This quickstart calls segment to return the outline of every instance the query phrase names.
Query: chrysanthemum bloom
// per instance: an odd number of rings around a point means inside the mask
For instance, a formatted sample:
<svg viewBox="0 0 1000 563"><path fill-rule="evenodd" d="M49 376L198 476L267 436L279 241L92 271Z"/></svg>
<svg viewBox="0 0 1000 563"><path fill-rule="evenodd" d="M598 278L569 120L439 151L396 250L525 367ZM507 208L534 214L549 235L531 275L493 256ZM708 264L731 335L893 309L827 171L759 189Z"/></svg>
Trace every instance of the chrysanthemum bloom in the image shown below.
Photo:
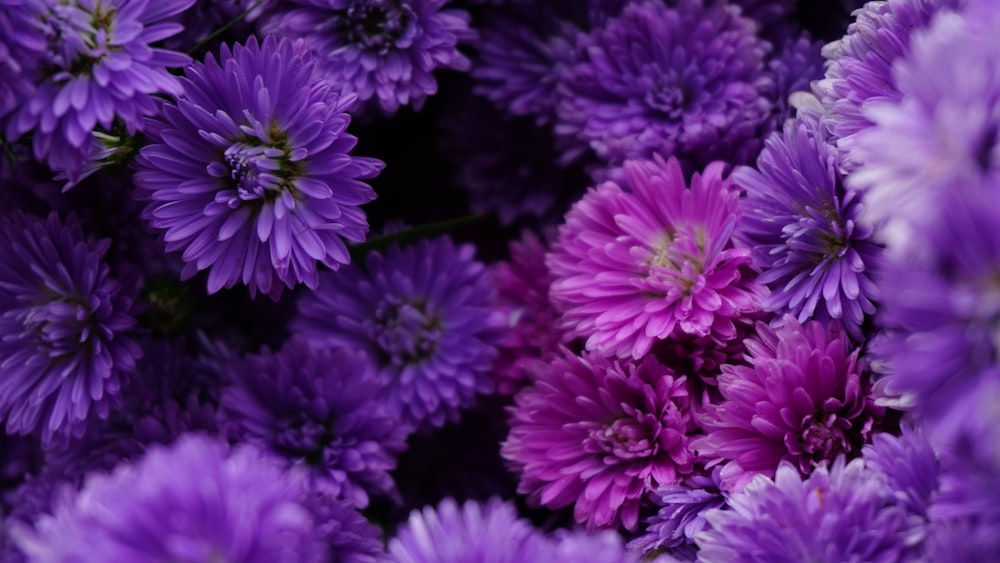
<svg viewBox="0 0 1000 563"><path fill-rule="evenodd" d="M485 266L474 259L475 248L470 245L457 246L448 238L421 241L409 247L391 246L386 254L371 252L367 256L366 272L355 265L324 276L320 288L297 301L298 315L292 326L313 344L322 347L343 347L365 351L378 362L378 374L382 388L380 397L389 412L411 427L442 425L446 420L457 418L460 409L471 405L477 393L485 393L493 389L489 371L502 335L499 322L490 307L493 291Z"/></svg>
<svg viewBox="0 0 1000 563"><path fill-rule="evenodd" d="M771 87L762 63L770 46L756 36L755 23L739 16L739 9L723 4L706 5L701 0L680 0L673 8L658 2L639 2L628 5L621 15L584 37L578 45L579 59L560 86L555 132L594 149L599 157L615 166L627 159L649 159L655 154L676 157L699 168L716 159L739 162L749 161L756 149L756 129L769 116L771 104L764 94Z"/></svg>
<svg viewBox="0 0 1000 563"><path fill-rule="evenodd" d="M861 452L867 467L871 470L880 472L884 480L884 486L896 499L896 504L906 509L911 515L912 524L910 534L913 542L920 541L924 536L926 531L925 526L932 497L939 489L940 462L928 439L921 433L904 424L900 437L885 433L878 433L873 436L872 443L865 446Z"/></svg>
<svg viewBox="0 0 1000 563"><path fill-rule="evenodd" d="M286 0L277 4L264 20L262 26L263 32L303 39L317 55L325 75L345 94L356 93L359 101L377 100L384 110L391 112L407 104L419 109L427 97L437 92L437 84L433 71L440 69L467 71L471 65L470 60L457 49L459 43L471 41L477 36L469 27L469 14L463 10L444 8L450 0Z"/></svg>
<svg viewBox="0 0 1000 563"><path fill-rule="evenodd" d="M57 0L38 0L27 4L35 27L45 36L47 48L37 69L36 90L11 115L6 132L9 139L16 139L30 132L35 156L66 176L72 183L79 180L88 161L100 151L100 143L93 134L96 126L110 132L117 119L131 134L144 128L144 118L157 113L156 94L178 95L183 91L180 82L166 69L186 65L191 59L183 53L149 46L181 31L180 25L165 21L189 7L195 0L88 0L76 2Z"/></svg>
<svg viewBox="0 0 1000 563"><path fill-rule="evenodd" d="M17 212L0 220L0 287L0 346L0 420L5 420L7 432L15 434L39 434L46 443L57 434L80 434L89 416L107 417L112 402L119 392L123 376L135 368L136 359L143 354L129 333L136 323L134 301L136 290L113 279L104 260L110 241L87 242L75 217L62 222L55 212L43 219Z"/></svg>
<svg viewBox="0 0 1000 563"><path fill-rule="evenodd" d="M862 111L870 102L899 101L900 95L892 69L893 62L909 53L911 36L914 31L926 27L937 12L964 4L966 0L889 0L868 3L858 12L844 37L827 45L822 52L829 62L824 79L814 83L813 89L826 110L821 124L832 133L839 148L847 153L842 165L847 169L853 168L855 164L850 157L856 134L873 124Z"/></svg>
<svg viewBox="0 0 1000 563"><path fill-rule="evenodd" d="M909 55L897 61L893 74L901 99L890 102L868 102L862 114L873 122L873 126L857 134L850 155L858 166L848 178L850 187L864 190L863 220L880 225L884 237L891 246L922 245L922 235L938 217L943 194L956 184L1000 184L1000 56L999 14L993 5L987 10L969 10L965 15L942 11L927 29L913 35Z"/></svg>
<svg viewBox="0 0 1000 563"><path fill-rule="evenodd" d="M185 279L207 268L209 293L243 282L254 296L258 290L277 299L284 288L301 282L314 289L318 283L318 263L334 269L351 261L345 243L364 241L368 226L361 205L375 199L374 190L360 180L376 176L383 164L377 160L349 155L358 139L345 132L351 117L343 111L353 100L334 93L330 82L316 73L314 59L304 43L267 37L261 46L253 36L245 45L223 46L218 62L213 56L188 68L183 82L186 93L174 103L164 103L162 119L150 132L150 144L139 153L135 181L147 203L146 214L152 227L162 232L168 251L182 251Z"/></svg>
<svg viewBox="0 0 1000 563"><path fill-rule="evenodd" d="M711 465L722 464L721 481L726 490L740 490L756 473L772 477L781 461L786 461L807 476L816 465L842 454L856 455L869 437L878 408L874 406L858 361L858 353L835 320L828 327L816 320L801 324L790 316L785 316L782 327L775 329L759 322L756 337L746 341L749 365L725 365L718 379L719 390L724 399L721 403L708 406L701 422L707 436L694 440L691 447Z"/></svg>
<svg viewBox="0 0 1000 563"><path fill-rule="evenodd" d="M797 119L786 124L783 132L770 135L755 168L742 167L733 174L733 181L747 192L740 202L744 215L735 238L753 251L753 266L760 271L757 281L771 289L763 304L767 311L792 314L801 322L811 319L839 319L854 339L861 339L861 326L866 316L874 313L879 290L873 280L881 255L881 249L872 239L872 228L858 224L861 195L845 188L839 169L838 152L819 137L814 123Z"/></svg>
<svg viewBox="0 0 1000 563"><path fill-rule="evenodd" d="M46 469L54 472L66 479L82 479L85 474L92 471L108 471L120 463L137 459L151 446L157 444L168 445L184 433L198 431L215 434L219 431L214 402L207 396L209 392L204 383L198 380L198 374L192 358L186 354L183 341L146 339L139 341L144 354L122 386L120 404L114 406L106 419L90 421L82 437L56 443L45 449Z"/></svg>
<svg viewBox="0 0 1000 563"><path fill-rule="evenodd" d="M719 471L717 467L711 474L694 474L685 479L681 484L663 486L651 495L652 502L658 507L657 513L646 521L646 533L630 541L628 545L629 549L645 555L666 551L674 555L694 560L696 552L695 535L710 528L705 516L706 512L713 509L721 509L727 505L727 495L721 490Z"/></svg>
<svg viewBox="0 0 1000 563"><path fill-rule="evenodd" d="M637 527L639 508L651 492L663 485L675 484L692 471L694 459L687 434L692 427L684 378L676 378L671 370L649 356L638 362L610 360L595 354L579 357L565 350L537 378L534 387L527 387L516 395L512 414L510 434L501 451L521 476L519 492L530 495L531 502L554 509L574 505L574 518L589 528L615 528L622 524L631 531Z"/></svg>
<svg viewBox="0 0 1000 563"><path fill-rule="evenodd" d="M774 106L769 119L761 129L765 132L780 131L786 121L796 115L796 109L791 102L791 96L799 92L810 92L812 82L823 77L825 60L822 54L823 41L814 41L806 31L793 36L791 30L787 30L781 38L774 40L777 52L773 52L767 66L773 85L769 95L773 100Z"/></svg>
<svg viewBox="0 0 1000 563"><path fill-rule="evenodd" d="M316 350L300 339L294 339L277 352L264 351L231 365L227 379L232 383L222 394L220 416L226 421L234 438L252 443L271 451L291 464L308 469L312 487L362 508L368 505L369 493L390 493L395 487L389 472L396 466L396 455L405 448L405 433L396 420L388 416L374 398L378 390L370 362L364 354L349 350Z"/></svg>
<svg viewBox="0 0 1000 563"><path fill-rule="evenodd" d="M545 538L526 521L518 518L514 506L494 498L483 504L471 500L460 506L454 499L446 498L436 508L428 506L421 511L414 511L388 545L388 563L463 563L471 561L488 561L492 563L532 563L552 560L551 548Z"/></svg>
<svg viewBox="0 0 1000 563"><path fill-rule="evenodd" d="M920 552L907 542L904 532L907 526L907 511L894 503L893 492L885 487L878 472L867 469L863 460L856 459L845 465L844 458L838 457L829 468L823 463L804 481L795 466L783 462L772 480L760 474L741 492L730 497L728 510L712 510L705 515L712 528L695 536L700 549L698 560L706 562L784 562L811 561L827 563L850 561L909 561Z"/></svg>
<svg viewBox="0 0 1000 563"><path fill-rule="evenodd" d="M916 251L921 255L915 258L910 254L891 255L879 282L883 290L883 309L878 319L887 329L887 337L879 349L879 357L887 362L890 371L883 380L887 388L902 397L924 424L935 443L950 443L969 431L977 435L985 420L998 420L990 403L988 389L1000 382L997 360L1000 349L996 328L1000 312L1000 286L997 282L997 272L1000 267L1000 206L995 186L989 190L961 184L949 189L934 228L923 232L927 243ZM992 442L987 440L979 447L985 447Z"/></svg>
<svg viewBox="0 0 1000 563"><path fill-rule="evenodd" d="M731 180L722 176L724 165L716 162L692 178L688 189L680 166L675 159L665 162L658 157L653 161L626 161L624 171L629 191L611 182L591 190L572 208L546 261L554 278L550 297L563 314L563 327L570 335L587 338L586 349L624 357L642 358L655 342L679 334L711 337L724 341L736 337L736 320L759 309L764 289L753 282L749 272L750 250L733 248L731 236L740 218L737 191L732 188Z"/></svg>
<svg viewBox="0 0 1000 563"><path fill-rule="evenodd" d="M33 80L38 63L44 54L46 47L46 39L32 21L33 12L23 0L0 0L0 119L5 116L33 94L35 87Z"/></svg>
<svg viewBox="0 0 1000 563"><path fill-rule="evenodd" d="M33 531L22 527L12 531L15 540L31 561L76 562L85 552L88 559L119 563L142 561L238 561L250 563L325 562L325 549L317 540L311 513L301 504L302 484L273 461L247 445L229 451L226 444L197 435L186 435L169 448L153 447L138 463L122 465L109 474L94 473L74 500L57 507L53 515L37 520Z"/></svg>
<svg viewBox="0 0 1000 563"><path fill-rule="evenodd" d="M326 563L376 563L384 551L381 529L371 523L354 508L322 493L311 491L306 496L303 503L313 515L318 535L328 548L329 552Z"/></svg>
<svg viewBox="0 0 1000 563"><path fill-rule="evenodd" d="M559 315L549 299L551 276L545 264L545 247L539 237L525 231L520 241L510 242L510 260L496 264L493 268L492 275L497 291L497 306L508 320L508 329L499 347L500 353L493 369L498 381L498 391L505 394L513 394L526 383L530 383L540 364L552 359L558 354L564 332L557 326Z"/></svg>

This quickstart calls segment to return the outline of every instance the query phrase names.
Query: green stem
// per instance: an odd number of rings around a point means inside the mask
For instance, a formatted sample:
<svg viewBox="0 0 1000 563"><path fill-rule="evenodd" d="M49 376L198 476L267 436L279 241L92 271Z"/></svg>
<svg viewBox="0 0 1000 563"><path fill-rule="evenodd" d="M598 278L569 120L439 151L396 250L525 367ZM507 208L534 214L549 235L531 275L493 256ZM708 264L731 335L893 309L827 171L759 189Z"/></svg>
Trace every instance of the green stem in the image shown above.
<svg viewBox="0 0 1000 563"><path fill-rule="evenodd" d="M267 0L257 0L253 5L221 27L215 30L204 39L191 48L187 50L187 54L192 56L201 50L207 44L246 18L252 12L262 5Z"/></svg>

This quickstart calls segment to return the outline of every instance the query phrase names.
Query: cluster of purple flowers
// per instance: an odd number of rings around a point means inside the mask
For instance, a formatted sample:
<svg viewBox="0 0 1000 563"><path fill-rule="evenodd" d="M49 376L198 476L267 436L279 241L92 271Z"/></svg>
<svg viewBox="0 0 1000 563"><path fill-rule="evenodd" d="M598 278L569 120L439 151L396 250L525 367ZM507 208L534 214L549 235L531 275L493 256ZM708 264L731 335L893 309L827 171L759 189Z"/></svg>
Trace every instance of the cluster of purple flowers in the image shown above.
<svg viewBox="0 0 1000 563"><path fill-rule="evenodd" d="M1000 5L990 0L884 0L811 3L765 0L0 0L0 562L483 562L984 561L1000 554L1000 30Z"/></svg>

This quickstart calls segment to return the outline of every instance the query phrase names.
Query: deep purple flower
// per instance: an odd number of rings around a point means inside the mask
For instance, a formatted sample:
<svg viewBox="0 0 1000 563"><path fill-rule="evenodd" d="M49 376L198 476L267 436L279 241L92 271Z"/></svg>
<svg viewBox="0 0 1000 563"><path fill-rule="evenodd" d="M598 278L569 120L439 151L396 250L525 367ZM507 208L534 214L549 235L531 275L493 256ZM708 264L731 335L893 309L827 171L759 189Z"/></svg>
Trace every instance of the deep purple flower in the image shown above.
<svg viewBox="0 0 1000 563"><path fill-rule="evenodd" d="M893 491L899 505L905 507L914 515L926 516L933 495L937 492L939 485L940 462L929 440L921 433L904 424L900 437L885 433L876 433L872 438L872 443L865 446L862 450L862 455L869 469L879 471L884 476L887 490Z"/></svg>
<svg viewBox="0 0 1000 563"><path fill-rule="evenodd" d="M433 73L437 69L468 70L472 63L457 48L460 43L473 40L477 34L469 29L469 15L463 10L443 9L450 0L283 0L265 17L262 26L263 32L303 39L319 58L320 67L342 94L357 94L358 101L377 100L384 110L391 112L406 104L419 109L427 97L437 92L437 83Z"/></svg>
<svg viewBox="0 0 1000 563"><path fill-rule="evenodd" d="M33 80L39 61L44 55L46 48L46 39L32 21L33 11L23 0L0 0L0 119L5 116L34 94L35 86Z"/></svg>
<svg viewBox="0 0 1000 563"><path fill-rule="evenodd" d="M307 493L303 503L311 512L315 522L317 533L329 550L329 557L325 563L376 563L383 552L382 530L371 523L353 507L322 493L312 491Z"/></svg>
<svg viewBox="0 0 1000 563"><path fill-rule="evenodd" d="M621 536L610 529L592 533L583 531L557 533L555 537L555 554L549 561L583 563L640 563L640 555L626 550ZM661 560L652 560L651 563L669 563Z"/></svg>
<svg viewBox="0 0 1000 563"><path fill-rule="evenodd" d="M447 420L456 418L460 409L471 405L477 394L491 391L493 386L489 372L500 338L499 321L490 309L493 291L484 265L474 259L475 248L470 245L456 246L449 238L439 238L403 248L393 245L385 255L378 252L368 253L365 272L355 265L324 276L320 288L298 300L298 316L292 326L314 345L364 350L378 362L378 374L382 388L380 397L390 413L411 427L440 426Z"/></svg>
<svg viewBox="0 0 1000 563"><path fill-rule="evenodd" d="M844 37L827 45L822 53L830 61L824 79L816 82L812 88L826 110L821 123L833 136L839 148L847 154L842 164L848 171L856 165L850 157L857 133L871 126L872 122L864 114L863 109L872 102L899 101L900 95L892 70L893 62L909 53L911 36L914 31L926 27L937 12L964 4L966 0L889 0L868 3L854 15L855 19Z"/></svg>
<svg viewBox="0 0 1000 563"><path fill-rule="evenodd" d="M638 362L610 360L595 354L579 357L565 350L562 355L551 361L537 378L534 387L528 387L517 393L512 411L511 432L501 451L521 476L519 492L530 495L531 502L554 509L574 505L574 518L591 529L623 525L631 531L637 527L639 508L651 492L663 485L676 483L693 470L694 457L689 448L687 433L692 427L684 378L677 378L670 369L649 356Z"/></svg>
<svg viewBox="0 0 1000 563"><path fill-rule="evenodd" d="M912 35L909 54L896 62L893 75L899 95L889 101L868 102L862 113L874 125L857 134L852 144L851 157L858 165L847 181L852 188L865 189L864 220L882 227L882 234L892 246L922 246L924 233L938 217L944 194L957 185L1000 184L1000 57L999 14L993 6L985 10L969 10L964 14L945 12L938 15L927 29Z"/></svg>
<svg viewBox="0 0 1000 563"><path fill-rule="evenodd" d="M378 391L369 359L358 351L314 349L301 339L294 339L277 352L264 351L231 365L227 374L231 385L222 393L220 414L227 421L233 438L252 443L272 452L292 465L308 469L312 487L362 508L368 505L369 493L392 493L394 485L389 473L396 465L396 455L405 448L405 431L381 407L375 396Z"/></svg>
<svg viewBox="0 0 1000 563"><path fill-rule="evenodd" d="M139 154L135 181L147 203L146 214L152 227L162 232L168 251L182 251L185 279L207 268L209 293L243 282L254 296L258 290L276 299L284 288L301 282L314 289L319 282L318 263L334 269L351 261L345 243L364 241L368 225L360 206L376 196L363 179L374 177L382 167L381 161L349 155L358 139L345 132L351 117L343 112L352 100L335 94L330 83L316 73L312 56L303 43L267 37L261 45L252 36L245 45L223 46L218 61L212 56L187 68L184 80L185 96L162 106L162 118L149 133L151 141Z"/></svg>
<svg viewBox="0 0 1000 563"><path fill-rule="evenodd" d="M916 554L905 540L904 532L907 524L906 511L895 504L892 492L884 487L878 472L867 469L863 460L857 459L845 465L844 458L838 457L829 468L823 463L804 481L797 467L784 462L777 469L774 479L759 475L740 493L729 498L730 509L709 511L706 516L712 529L698 534L699 562L761 562L788 563L806 561L833 563L848 561L894 561L911 560Z"/></svg>
<svg viewBox="0 0 1000 563"><path fill-rule="evenodd" d="M303 563L324 561L325 551L317 539L311 514L301 503L302 483L280 469L276 462L247 445L228 451L226 444L193 434L177 441L171 448L153 447L138 463L122 465L109 474L93 474L73 501L58 506L53 514L37 520L34 530L20 527L12 531L14 539L31 560L65 562L78 561L81 553L97 561L207 561L219 558L226 561Z"/></svg>
<svg viewBox="0 0 1000 563"><path fill-rule="evenodd" d="M772 79L773 86L769 96L775 101L770 119L762 128L764 132L780 131L786 121L796 115L796 110L791 101L792 96L800 93L809 94L811 87L811 83L823 77L825 60L822 54L823 41L814 41L806 31L794 35L791 30L783 30L780 37L774 40L777 51L773 53L767 63L767 69Z"/></svg>
<svg viewBox="0 0 1000 563"><path fill-rule="evenodd" d="M750 250L732 248L731 234L740 218L737 193L722 175L725 165L716 162L692 178L689 190L677 160L665 162L657 156L656 161L632 161L624 163L627 189L609 182L590 190L569 212L547 261L554 278L551 290L552 301L563 313L563 326L571 335L587 338L586 349L619 356L641 358L655 342L680 334L711 337L723 341L736 337L736 320L759 309L764 288L754 283L749 275Z"/></svg>
<svg viewBox="0 0 1000 563"><path fill-rule="evenodd" d="M721 489L720 473L717 467L711 474L693 474L678 484L662 486L651 495L652 502L658 507L657 513L648 519L646 532L629 542L628 547L644 555L667 550L672 554L687 556L693 561L695 552L695 535L711 528L704 515L708 510L724 508L727 504L727 496Z"/></svg>
<svg viewBox="0 0 1000 563"><path fill-rule="evenodd" d="M701 421L707 436L695 440L691 445L710 465L723 464L721 475L723 487L728 490L740 490L756 473L772 477L780 462L786 461L807 476L817 465L843 454L856 456L871 433L874 419L879 410L874 406L858 361L858 353L836 321L827 326L817 320L801 324L790 316L785 316L782 327L775 329L759 322L756 337L746 341L749 365L725 365L718 379L719 389L724 399L721 403L708 406Z"/></svg>
<svg viewBox="0 0 1000 563"><path fill-rule="evenodd" d="M81 178L86 164L101 152L101 143L94 134L96 126L110 133L118 120L130 134L143 129L144 118L156 114L155 94L179 95L183 90L181 83L166 68L186 65L191 60L183 53L149 46L181 31L180 25L164 21L189 7L195 0L87 0L69 3L59 0L35 0L27 4L32 20L31 25L41 32L48 44L37 67L36 90L11 116L6 129L7 138L16 139L30 132L35 156L66 176L73 184Z"/></svg>
<svg viewBox="0 0 1000 563"><path fill-rule="evenodd" d="M470 500L460 506L453 499L447 498L436 507L427 507L420 511L414 511L388 545L388 563L463 563L473 561L496 563L532 563L552 560L551 548L545 538L526 521L518 518L514 506L494 498L483 504Z"/></svg>
<svg viewBox="0 0 1000 563"><path fill-rule="evenodd" d="M753 266L761 272L756 281L772 289L763 302L767 311L792 313L801 323L811 319L838 319L855 339L861 340L861 326L866 316L874 313L879 290L872 278L880 259L880 249L872 240L872 229L858 224L860 194L845 188L840 172L837 152L818 136L815 123L797 119L786 124L783 133L770 135L755 168L742 167L733 174L733 181L747 191L740 203L744 216L737 232L737 239L753 250Z"/></svg>
<svg viewBox="0 0 1000 563"><path fill-rule="evenodd" d="M110 241L87 242L76 219L71 217L64 222L54 213L43 219L17 212L0 220L0 286L0 345L0 419L6 420L6 431L16 434L40 434L47 443L57 434L79 434L90 416L106 418L113 400L119 393L123 376L135 368L136 359L143 354L129 334L136 323L134 302L135 288L112 279L104 258Z"/></svg>
<svg viewBox="0 0 1000 563"><path fill-rule="evenodd" d="M578 49L580 59L568 73L559 89L556 132L592 149L613 167L628 159L650 159L653 155L674 156L699 168L716 158L744 163L756 151L756 129L768 116L771 104L764 94L771 87L762 67L769 45L755 35L756 27L750 20L740 17L738 9L724 4L706 5L698 0L681 0L672 8L658 2L639 2L628 5L620 15L581 39Z"/></svg>
<svg viewBox="0 0 1000 563"><path fill-rule="evenodd" d="M499 345L500 354L493 368L497 378L499 393L512 394L524 385L533 381L535 373L558 354L560 345L564 339L563 332L558 326L559 315L549 299L549 289L552 279L545 262L546 249L541 240L529 232L525 232L520 240L510 243L510 260L493 266L492 276L497 290L496 305L508 320L505 338Z"/></svg>

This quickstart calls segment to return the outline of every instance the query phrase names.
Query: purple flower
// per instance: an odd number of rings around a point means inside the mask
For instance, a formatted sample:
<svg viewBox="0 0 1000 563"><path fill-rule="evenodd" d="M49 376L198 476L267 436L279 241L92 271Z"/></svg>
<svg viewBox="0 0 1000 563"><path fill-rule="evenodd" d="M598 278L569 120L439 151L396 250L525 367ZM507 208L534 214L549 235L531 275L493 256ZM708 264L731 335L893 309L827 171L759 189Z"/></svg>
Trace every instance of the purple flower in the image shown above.
<svg viewBox="0 0 1000 563"><path fill-rule="evenodd" d="M377 389L369 360L364 354L346 349L333 351L312 349L303 339L293 339L275 354L267 350L230 365L227 379L233 383L222 392L221 415L227 422L234 438L252 443L272 452L292 465L305 467L309 472L310 485L318 490L362 508L368 505L369 493L391 493L395 488L389 473L396 466L396 455L405 448L405 434L396 421L383 411L375 396Z"/></svg>
<svg viewBox="0 0 1000 563"><path fill-rule="evenodd" d="M214 559L253 562L324 562L324 549L317 539L312 516L301 503L302 483L281 470L276 463L248 445L229 451L225 444L197 435L187 435L168 448L154 447L136 465L121 465L109 474L93 474L75 499L57 507L52 516L39 518L33 530L22 527L12 530L13 539L31 560L63 562L78 561L81 553L96 561L206 561Z"/></svg>
<svg viewBox="0 0 1000 563"><path fill-rule="evenodd" d="M900 96L890 101L871 101L863 109L863 115L874 124L856 135L850 156L859 165L848 178L849 185L865 192L864 220L882 227L883 235L892 246L912 245L919 248L923 243L924 233L938 217L944 194L959 184L981 184L1000 185L1000 57L1000 37L996 33L1000 18L994 5L990 10L969 10L963 15L942 11L926 30L912 34L910 54L896 61L893 75Z"/></svg>
<svg viewBox="0 0 1000 563"><path fill-rule="evenodd" d="M738 194L722 174L725 165L716 162L692 178L689 190L677 160L665 162L657 156L655 161L629 161L623 168L629 191L610 181L591 190L569 212L547 261L554 278L551 290L552 301L563 313L563 326L570 335L587 338L586 349L619 356L639 358L647 353L656 341L680 335L709 336L724 342L737 336L736 320L759 309L763 290L749 278L750 250L732 248L731 236L739 219Z"/></svg>
<svg viewBox="0 0 1000 563"><path fill-rule="evenodd" d="M676 378L671 370L649 356L638 362L610 360L595 354L578 357L564 350L562 355L551 361L537 379L534 387L527 387L516 395L512 415L510 434L501 451L521 476L519 492L530 495L531 502L554 509L574 505L574 518L591 529L624 527L633 531L638 523L638 511L651 492L663 485L676 483L693 470L694 457L689 449L687 433L692 427L684 378Z"/></svg>
<svg viewBox="0 0 1000 563"><path fill-rule="evenodd" d="M709 475L693 474L680 483L662 486L651 495L653 503L659 507L657 513L647 520L647 529L645 533L629 542L628 547L643 554L648 554L668 550L673 554L689 556L694 561L695 547L695 535L711 528L705 517L706 511L727 506L727 496L721 489L720 473L718 467Z"/></svg>
<svg viewBox="0 0 1000 563"><path fill-rule="evenodd" d="M329 549L329 556L326 563L376 563L384 550L383 543L381 538L382 530L367 521L363 515L349 505L338 501L327 495L313 491L306 494L304 504L311 512L316 524L316 532Z"/></svg>
<svg viewBox="0 0 1000 563"><path fill-rule="evenodd" d="M83 176L87 162L101 155L100 143L94 133L98 125L109 133L118 120L130 134L143 129L144 118L157 113L156 94L179 95L183 90L181 84L166 68L186 65L191 59L182 53L149 46L181 31L180 25L164 21L191 6L194 0L88 0L70 3L59 0L35 0L26 4L33 20L30 25L41 32L48 44L37 68L37 89L11 115L5 134L12 140L31 132L35 156L66 176L73 184Z"/></svg>
<svg viewBox="0 0 1000 563"><path fill-rule="evenodd" d="M593 533L580 531L574 532L563 531L555 536L555 555L548 561L556 561L580 563L640 563L640 555L635 553L627 552L620 535L610 530L605 530ZM666 563L659 560L652 560L656 563Z"/></svg>
<svg viewBox="0 0 1000 563"><path fill-rule="evenodd" d="M796 115L796 110L791 101L792 95L800 92L809 93L812 82L823 78L825 60L821 53L824 42L814 41L806 31L793 36L792 30L782 30L783 37L775 41L776 51L767 63L767 69L772 78L773 84L771 95L775 105L768 123L763 127L763 131L780 131L786 121Z"/></svg>
<svg viewBox="0 0 1000 563"><path fill-rule="evenodd" d="M381 161L349 155L358 139L345 132L351 117L343 112L353 99L333 93L330 83L316 73L312 56L303 43L267 37L261 46L253 36L245 46L223 47L218 61L212 56L189 67L182 81L187 92L173 104L163 104L162 119L150 133L151 142L140 152L135 180L147 202L146 213L152 227L162 232L168 251L182 251L185 279L207 268L209 293L243 282L254 296L258 290L277 299L284 288L301 282L313 289L319 283L318 263L334 269L351 261L344 241L363 242L368 226L361 205L375 199L374 191L360 179L375 177L382 166Z"/></svg>
<svg viewBox="0 0 1000 563"><path fill-rule="evenodd" d="M34 94L35 86L33 80L39 61L44 55L47 46L45 37L32 21L33 11L23 0L0 0L0 120Z"/></svg>
<svg viewBox="0 0 1000 563"><path fill-rule="evenodd" d="M629 4L621 14L579 41L579 59L560 86L555 132L595 150L599 157L615 167L627 159L649 159L654 155L673 156L700 167L717 158L744 162L756 151L756 130L770 114L770 103L764 94L771 87L762 67L769 45L755 36L755 25L731 6L714 4L707 7L699 0L680 0L674 8L653 1Z"/></svg>
<svg viewBox="0 0 1000 563"><path fill-rule="evenodd" d="M783 133L770 135L758 160L756 169L744 167L733 173L733 181L747 191L740 203L744 216L737 232L737 240L753 250L753 266L762 272L756 280L772 289L763 302L767 311L792 313L800 323L810 319L839 319L854 339L861 340L861 326L866 316L874 313L879 290L872 278L880 259L880 248L873 242L871 228L857 224L861 195L845 188L839 169L839 160L835 149L825 143L816 132L814 123L797 119L786 124Z"/></svg>
<svg viewBox="0 0 1000 563"><path fill-rule="evenodd" d="M388 563L463 563L473 561L488 561L492 563L532 563L552 560L551 548L543 536L534 530L527 521L518 519L514 506L494 498L483 505L471 500L460 506L452 498L446 498L436 507L427 507L420 511L414 511L388 545Z"/></svg>
<svg viewBox="0 0 1000 563"><path fill-rule="evenodd" d="M292 327L314 345L325 347L343 347L365 351L377 361L381 400L393 416L399 416L407 427L440 426L447 420L457 418L459 410L472 404L477 394L493 390L489 370L502 334L490 308L493 294L485 266L474 259L475 248L470 245L455 246L449 238L439 238L403 248L393 245L386 254L372 252L367 256L366 272L354 266L324 276L320 288L298 300L298 316Z"/></svg>
<svg viewBox="0 0 1000 563"><path fill-rule="evenodd" d="M841 164L848 171L857 164L849 158L857 133L871 126L872 122L864 114L863 109L872 102L897 101L901 98L892 71L893 62L909 53L911 36L915 30L926 27L936 13L963 4L965 0L890 0L868 3L854 14L855 18L844 37L827 45L822 52L829 62L824 79L815 83L813 89L826 110L821 123L833 136L839 148L848 155Z"/></svg>
<svg viewBox="0 0 1000 563"><path fill-rule="evenodd" d="M340 87L342 95L355 93L359 101L377 100L384 110L393 112L403 105L412 105L419 110L426 97L437 92L437 83L433 73L436 69L468 70L472 64L457 48L459 43L473 40L477 35L468 28L469 16L464 10L443 9L449 0L285 0L264 17L263 32L303 39L320 58L320 66L331 81Z"/></svg>
<svg viewBox="0 0 1000 563"><path fill-rule="evenodd" d="M802 324L786 315L783 327L775 329L759 322L756 337L746 342L749 365L725 365L717 381L724 401L707 407L701 422L707 435L692 442L692 448L711 465L722 464L721 480L725 490L740 490L756 473L771 477L783 460L807 476L817 465L843 454L856 455L869 437L875 416L879 413L868 393L867 384L857 360L858 350L852 350L850 341L835 321L827 327L817 320Z"/></svg>
<svg viewBox="0 0 1000 563"><path fill-rule="evenodd" d="M923 434L904 424L900 437L885 433L877 433L872 438L872 443L865 446L862 450L862 455L869 469L880 471L886 481L886 488L897 497L897 504L906 508L914 515L925 517L933 495L937 492L939 485L940 462L930 443Z"/></svg>
<svg viewBox="0 0 1000 563"><path fill-rule="evenodd" d="M512 394L526 384L531 382L539 369L544 369L544 362L555 358L564 339L563 332L558 326L558 312L553 306L549 298L551 276L545 264L545 248L539 238L529 232L525 232L520 241L510 242L510 261L497 263L493 268L492 275L497 291L496 307L502 311L508 320L506 337L499 345L500 354L493 369L498 381L498 391L505 394Z"/></svg>
<svg viewBox="0 0 1000 563"><path fill-rule="evenodd" d="M804 481L795 466L784 462L777 469L774 479L759 475L739 494L729 497L729 510L715 509L705 515L712 529L698 534L699 562L786 562L811 561L831 563L847 561L894 561L911 560L916 554L906 542L903 534L907 524L906 511L894 504L892 492L884 487L878 472L869 470L863 460L857 459L845 465L844 458L838 457L829 468L823 463Z"/></svg>
<svg viewBox="0 0 1000 563"><path fill-rule="evenodd" d="M56 435L79 434L90 416L106 418L112 403L119 393L123 376L134 369L141 350L131 338L130 331L136 324L134 302L135 288L122 285L112 277L104 259L110 241L87 242L75 217L62 222L54 212L44 219L16 212L0 221L0 306L0 365L0 419L5 420L7 432L18 434L39 433L46 443Z"/></svg>

